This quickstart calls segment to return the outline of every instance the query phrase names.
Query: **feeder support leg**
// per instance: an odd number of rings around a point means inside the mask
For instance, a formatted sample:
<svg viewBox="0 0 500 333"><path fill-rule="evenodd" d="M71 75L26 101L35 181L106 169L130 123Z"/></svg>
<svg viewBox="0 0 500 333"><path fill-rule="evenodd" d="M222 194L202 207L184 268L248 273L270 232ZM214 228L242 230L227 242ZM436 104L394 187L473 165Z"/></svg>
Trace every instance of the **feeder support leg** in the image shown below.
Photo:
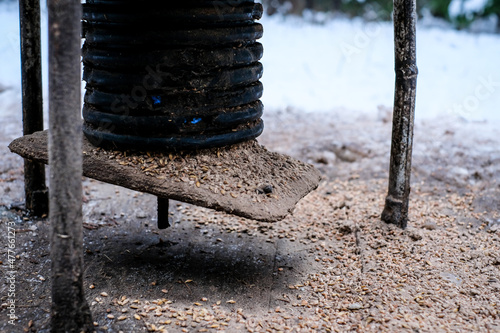
<svg viewBox="0 0 500 333"><path fill-rule="evenodd" d="M49 131L50 203L51 247L52 289L51 332L90 332L94 331L89 307L84 296L83 283L83 241L82 218L82 149L81 86L80 48L81 38L81 2L72 0L48 0L49 30Z"/></svg>
<svg viewBox="0 0 500 333"><path fill-rule="evenodd" d="M416 0L394 0L394 25L395 47L395 69L396 73L391 152L388 193L381 218L386 222L395 224L404 229L407 225L410 188L411 165L416 94L416 86L418 70L416 64Z"/></svg>
<svg viewBox="0 0 500 333"><path fill-rule="evenodd" d="M40 20L40 4L39 0L19 0L20 26L21 56L22 92L23 135L28 135L43 130L43 103L42 94L41 61ZM24 159L24 166L25 190L25 200L26 208L32 214L36 216L42 216L48 214L48 192L45 183L45 168L42 163Z"/></svg>
<svg viewBox="0 0 500 333"><path fill-rule="evenodd" d="M169 199L161 198L162 197L157 197L157 212L158 228L161 229L165 229L169 227L170 226L169 219Z"/></svg>

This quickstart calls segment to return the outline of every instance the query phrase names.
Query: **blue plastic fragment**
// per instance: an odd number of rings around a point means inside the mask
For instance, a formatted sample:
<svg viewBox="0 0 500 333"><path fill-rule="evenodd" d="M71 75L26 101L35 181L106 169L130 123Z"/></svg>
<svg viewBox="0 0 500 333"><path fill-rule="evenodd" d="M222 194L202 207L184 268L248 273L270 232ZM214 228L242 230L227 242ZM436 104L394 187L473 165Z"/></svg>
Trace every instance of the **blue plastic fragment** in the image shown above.
<svg viewBox="0 0 500 333"><path fill-rule="evenodd" d="M161 103L161 96L151 96L151 97L153 101L153 105L157 105Z"/></svg>
<svg viewBox="0 0 500 333"><path fill-rule="evenodd" d="M193 118L193 121L192 119L191 124L195 124L201 121L203 119L201 118Z"/></svg>

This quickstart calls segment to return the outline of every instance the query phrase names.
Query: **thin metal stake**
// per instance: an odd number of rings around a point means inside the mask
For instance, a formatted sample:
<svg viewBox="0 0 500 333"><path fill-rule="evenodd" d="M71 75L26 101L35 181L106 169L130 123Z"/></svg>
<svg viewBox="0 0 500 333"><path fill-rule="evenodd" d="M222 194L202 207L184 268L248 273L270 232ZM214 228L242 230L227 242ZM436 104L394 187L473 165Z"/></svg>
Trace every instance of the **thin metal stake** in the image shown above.
<svg viewBox="0 0 500 333"><path fill-rule="evenodd" d="M43 130L43 103L42 94L41 61L40 20L40 5L39 0L19 0L20 25L22 90L23 134L28 135ZM45 172L44 164L25 159L24 164L25 192L26 209L36 216L42 216L48 213L48 192L46 187Z"/></svg>

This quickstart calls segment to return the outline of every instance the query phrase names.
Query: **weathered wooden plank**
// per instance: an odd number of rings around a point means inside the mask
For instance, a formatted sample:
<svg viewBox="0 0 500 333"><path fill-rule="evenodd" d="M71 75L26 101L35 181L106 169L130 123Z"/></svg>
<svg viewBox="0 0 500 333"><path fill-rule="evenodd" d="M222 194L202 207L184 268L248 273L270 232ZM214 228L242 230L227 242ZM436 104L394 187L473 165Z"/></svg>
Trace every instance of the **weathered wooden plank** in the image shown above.
<svg viewBox="0 0 500 333"><path fill-rule="evenodd" d="M299 200L317 187L321 178L320 173L312 166L287 156L269 151L254 140L226 147L201 150L196 152L166 153L147 153L108 151L92 146L84 137L83 142L83 174L88 177L134 190L222 211L251 219L270 222L281 220L291 212ZM47 146L47 132L43 131L16 139L9 146L11 151L23 157L47 163L48 159Z"/></svg>

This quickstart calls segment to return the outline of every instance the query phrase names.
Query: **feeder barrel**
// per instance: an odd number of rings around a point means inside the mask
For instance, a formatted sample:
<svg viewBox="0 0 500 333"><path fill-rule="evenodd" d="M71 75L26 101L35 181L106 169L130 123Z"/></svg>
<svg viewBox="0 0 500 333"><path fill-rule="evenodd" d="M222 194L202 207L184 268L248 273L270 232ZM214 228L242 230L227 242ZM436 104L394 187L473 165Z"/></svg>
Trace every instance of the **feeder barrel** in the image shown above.
<svg viewBox="0 0 500 333"><path fill-rule="evenodd" d="M83 110L84 123L83 132L93 145L109 149L152 151L180 151L224 146L253 139L263 132L262 112L263 106L260 100L263 90L260 80L264 66L259 62L263 53L262 45L256 41L264 34L262 26L254 21L262 17L263 5L249 1L220 0L215 4L211 1L162 2L150 0L140 4L124 0L104 1L93 0L83 4L83 35L85 42L82 50L86 88Z"/></svg>

